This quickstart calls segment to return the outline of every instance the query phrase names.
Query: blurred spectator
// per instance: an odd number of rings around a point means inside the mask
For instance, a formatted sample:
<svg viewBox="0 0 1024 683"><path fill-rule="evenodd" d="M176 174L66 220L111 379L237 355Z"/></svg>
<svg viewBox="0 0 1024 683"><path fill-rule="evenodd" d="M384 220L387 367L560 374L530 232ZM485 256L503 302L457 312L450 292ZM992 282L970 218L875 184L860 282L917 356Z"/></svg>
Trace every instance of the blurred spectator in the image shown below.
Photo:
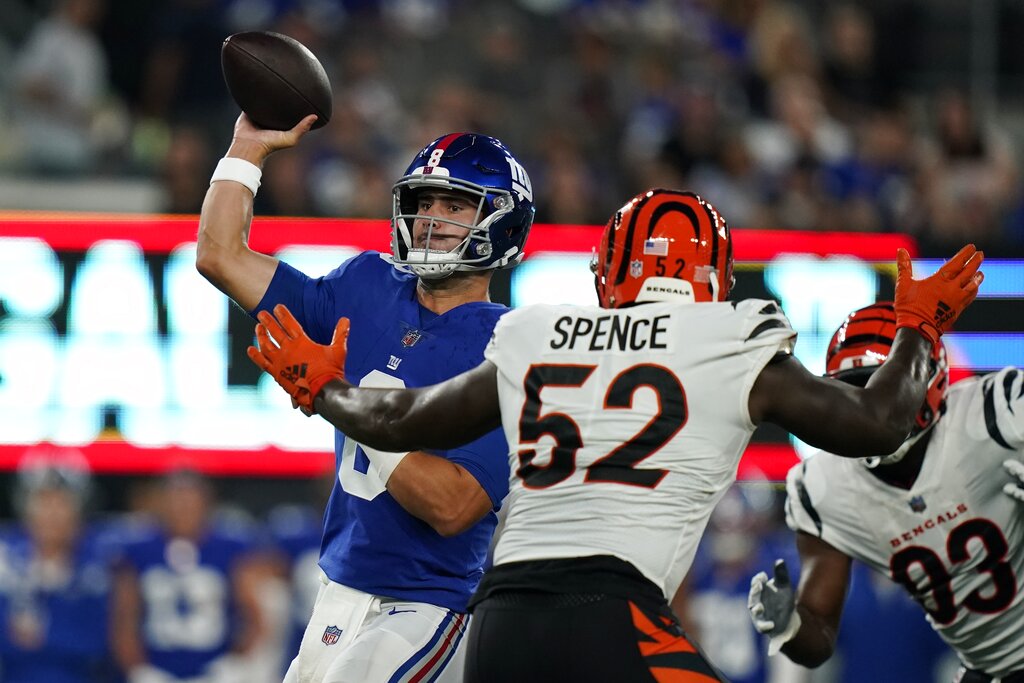
<svg viewBox="0 0 1024 683"><path fill-rule="evenodd" d="M307 169L309 164L308 155L299 150L296 154L269 158L264 167L261 189L256 198L254 211L262 215L293 216L320 215L313 202L314 179L310 178Z"/></svg>
<svg viewBox="0 0 1024 683"><path fill-rule="evenodd" d="M599 205L600 187L592 167L587 163L577 138L568 130L552 130L545 138L544 151L542 162L543 173L534 185L537 196L537 221L543 223L580 224L596 224L604 219L596 212Z"/></svg>
<svg viewBox="0 0 1024 683"><path fill-rule="evenodd" d="M194 214L199 212L209 184L209 177L214 166L214 156L209 142L201 130L188 126L180 126L171 131L171 142L163 164L163 179L166 196L163 212L175 214Z"/></svg>
<svg viewBox="0 0 1024 683"><path fill-rule="evenodd" d="M930 238L941 243L961 243L969 241L998 241L1001 237L1002 226L1018 195L1018 169L1007 134L988 121L983 120L962 91L946 90L938 95L936 103L936 142L927 152L923 167L924 191L929 213Z"/></svg>
<svg viewBox="0 0 1024 683"><path fill-rule="evenodd" d="M104 10L104 0L59 0L49 15L38 23L16 56L12 81L14 92L13 112L22 166L30 171L42 173L87 173L93 170L99 152L92 133L92 126L108 92L107 59L95 31Z"/></svg>
<svg viewBox="0 0 1024 683"><path fill-rule="evenodd" d="M847 129L827 114L817 82L805 75L787 75L779 78L771 84L771 110L774 118L759 120L747 126L745 132L747 148L753 153L757 165L773 183L775 195L771 200L775 213L774 225L802 229L821 229L829 227L825 222L834 197L827 194L823 174L848 160L853 151L852 137Z"/></svg>
<svg viewBox="0 0 1024 683"><path fill-rule="evenodd" d="M199 128L211 137L227 128L237 112L224 85L220 62L220 51L223 40L229 35L221 3L216 0L167 0L153 19L153 43L147 55L140 97L140 114L143 120L167 125L188 124Z"/></svg>
<svg viewBox="0 0 1024 683"><path fill-rule="evenodd" d="M113 635L115 654L130 683L169 683L183 678L193 683L233 683L237 681L264 680L251 661L264 641L266 626L257 593L267 573L257 551L253 530L235 519L215 518L215 497L210 482L191 470L179 470L165 477L160 493L157 524L126 529L129 535L122 540L119 565L114 584Z"/></svg>
<svg viewBox="0 0 1024 683"><path fill-rule="evenodd" d="M820 74L820 62L813 40L814 31L806 14L794 3L776 0L749 3L756 7L750 21L748 54L751 79L746 82L751 112L754 116L769 116L773 111L772 90L777 82L784 78L817 80Z"/></svg>
<svg viewBox="0 0 1024 683"><path fill-rule="evenodd" d="M823 57L823 74L826 84L826 102L832 115L847 123L854 123L867 115L875 108L885 105L884 82L877 72L874 28L871 17L863 8L853 4L840 4L829 8L825 21L825 38L822 45Z"/></svg>
<svg viewBox="0 0 1024 683"><path fill-rule="evenodd" d="M725 135L714 159L699 165L690 173L687 185L701 188L702 195L717 206L729 206L731 224L740 227L772 227L778 224L771 220L762 198L767 183L761 170L756 166L745 139L741 134L734 132Z"/></svg>
<svg viewBox="0 0 1024 683"><path fill-rule="evenodd" d="M688 178L691 172L698 166L715 162L723 143L728 123L724 118L716 103L714 91L709 86L692 85L683 90L679 98L677 115L674 128L660 150L661 160L683 178Z"/></svg>
<svg viewBox="0 0 1024 683"><path fill-rule="evenodd" d="M908 114L901 108L877 109L864 117L857 128L856 154L827 170L827 194L839 200L840 221L832 229L872 232L886 229L920 233L926 217L916 186L921 159L919 136L915 136Z"/></svg>
<svg viewBox="0 0 1024 683"><path fill-rule="evenodd" d="M114 683L116 671L110 653L107 628L110 575L99 545L84 523L83 512L89 491L89 473L80 453L43 446L29 452L19 468L15 500L21 524L0 535L0 666L5 683Z"/></svg>

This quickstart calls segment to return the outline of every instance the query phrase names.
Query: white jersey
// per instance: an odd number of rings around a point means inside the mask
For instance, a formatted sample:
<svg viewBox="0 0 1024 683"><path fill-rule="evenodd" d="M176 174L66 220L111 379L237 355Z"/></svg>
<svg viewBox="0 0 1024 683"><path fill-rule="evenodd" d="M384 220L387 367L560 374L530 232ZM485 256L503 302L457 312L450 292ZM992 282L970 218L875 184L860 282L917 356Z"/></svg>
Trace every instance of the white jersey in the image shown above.
<svg viewBox="0 0 1024 683"><path fill-rule="evenodd" d="M1001 465L1006 458L1024 458L1024 371L1008 367L997 373L966 379L949 387L946 412L934 428L919 475L909 491L879 481L860 461L820 452L790 470L787 479L787 522L791 528L816 536L848 556L863 561L903 585L925 609L934 628L959 655L965 665L997 677L1024 668L1024 506L1001 492L1011 478Z"/></svg>
<svg viewBox="0 0 1024 683"><path fill-rule="evenodd" d="M589 306L534 305L503 315L484 356L497 366L501 414L510 450L511 476L507 518L496 545L494 563L609 555L628 561L671 598L690 565L709 516L722 493L735 479L738 462L755 428L748 414L748 396L755 379L774 354L790 351L797 335L782 312L773 301L750 300L734 303L650 303L615 311Z"/></svg>

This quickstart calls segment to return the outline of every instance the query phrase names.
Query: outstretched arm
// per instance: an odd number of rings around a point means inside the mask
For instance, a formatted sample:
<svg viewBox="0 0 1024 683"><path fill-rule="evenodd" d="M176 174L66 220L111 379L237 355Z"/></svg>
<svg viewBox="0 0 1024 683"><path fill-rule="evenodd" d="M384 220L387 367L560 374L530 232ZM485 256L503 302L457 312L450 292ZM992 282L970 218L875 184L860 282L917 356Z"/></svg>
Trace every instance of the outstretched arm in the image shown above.
<svg viewBox="0 0 1024 683"><path fill-rule="evenodd" d="M810 445L840 456L859 457L888 454L896 450L911 431L913 420L924 399L929 378L930 341L911 329L900 329L897 333L890 355L864 388L811 374L797 359L790 357L767 365L760 374L751 392L750 404L751 416L756 422L766 420L779 425Z"/></svg>
<svg viewBox="0 0 1024 683"><path fill-rule="evenodd" d="M253 214L254 193L241 182L219 181L211 183L202 206L197 247L196 267L203 276L247 311L251 310L258 305L273 278L278 262L276 258L251 250L248 246L248 235ZM225 158L241 160L261 169L266 157L274 151L294 146L316 120L315 114L307 117L289 131L266 130L255 127L243 112L236 122L232 141Z"/></svg>
<svg viewBox="0 0 1024 683"><path fill-rule="evenodd" d="M884 455L895 451L907 437L925 396L930 375L929 362L933 345L977 295L983 275L979 270L984 255L969 244L931 276L922 280L913 280L909 257L903 249L899 251L895 309L898 329L889 355L864 388L811 375L795 358L788 358L767 365L756 380L749 398L750 416L755 423L765 420L778 424L809 444L838 455L853 457Z"/></svg>
<svg viewBox="0 0 1024 683"><path fill-rule="evenodd" d="M354 387L341 380L334 380L325 385L314 401L316 411L340 430L361 443L387 451L401 451L415 449L448 449L467 443L480 437L501 425L497 386L497 369L490 361L484 361L477 367L440 384L417 389L371 389Z"/></svg>

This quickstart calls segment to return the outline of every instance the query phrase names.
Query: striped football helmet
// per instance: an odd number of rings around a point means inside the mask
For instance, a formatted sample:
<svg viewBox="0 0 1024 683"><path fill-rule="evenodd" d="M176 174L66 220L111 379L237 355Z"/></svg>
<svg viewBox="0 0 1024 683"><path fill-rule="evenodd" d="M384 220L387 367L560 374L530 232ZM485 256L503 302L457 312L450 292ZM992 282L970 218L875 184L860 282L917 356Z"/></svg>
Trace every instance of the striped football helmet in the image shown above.
<svg viewBox="0 0 1024 683"><path fill-rule="evenodd" d="M591 264L600 305L605 308L616 308L649 301L676 300L695 302L724 301L728 296L733 283L733 262L730 232L725 219L712 205L694 193L667 189L652 189L637 195L616 212L606 226L600 244Z"/></svg>
<svg viewBox="0 0 1024 683"><path fill-rule="evenodd" d="M873 372L885 361L892 347L897 329L893 302L878 302L851 313L832 336L828 346L826 360L826 375L859 386L864 386ZM900 450L882 458L880 464L890 464L902 458L911 445L934 425L945 410L945 398L948 387L948 365L945 347L941 340L934 346L929 363L929 382L924 402L916 416L912 432Z"/></svg>

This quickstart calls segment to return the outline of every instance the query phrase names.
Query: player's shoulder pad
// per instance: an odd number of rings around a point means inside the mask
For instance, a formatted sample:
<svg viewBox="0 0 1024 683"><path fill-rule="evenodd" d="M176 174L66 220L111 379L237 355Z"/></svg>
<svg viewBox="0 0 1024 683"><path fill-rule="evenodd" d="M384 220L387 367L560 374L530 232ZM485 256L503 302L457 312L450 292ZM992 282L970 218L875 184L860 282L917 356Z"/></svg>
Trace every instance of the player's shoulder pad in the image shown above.
<svg viewBox="0 0 1024 683"><path fill-rule="evenodd" d="M980 391L985 428L989 437L1005 450L1019 450L1024 448L1024 371L1014 366L1007 366L1000 370L983 376L977 384ZM951 392L958 386L953 385Z"/></svg>
<svg viewBox="0 0 1024 683"><path fill-rule="evenodd" d="M730 302L734 309L743 317L741 334L746 345L761 345L780 344L779 352L792 353L797 334L781 307L776 301L764 299L746 299L738 301Z"/></svg>
<svg viewBox="0 0 1024 683"><path fill-rule="evenodd" d="M494 330L495 335L506 335L517 332L529 336L537 335L537 330L531 328L547 318L550 311L555 308L562 308L569 310L567 305L531 304L525 306L501 311Z"/></svg>
<svg viewBox="0 0 1024 683"><path fill-rule="evenodd" d="M827 493L828 474L824 471L827 467L830 454L819 451L792 467L787 474L786 483L787 496L785 506L787 524L795 531L801 531L821 537L824 529L824 522L820 509Z"/></svg>

